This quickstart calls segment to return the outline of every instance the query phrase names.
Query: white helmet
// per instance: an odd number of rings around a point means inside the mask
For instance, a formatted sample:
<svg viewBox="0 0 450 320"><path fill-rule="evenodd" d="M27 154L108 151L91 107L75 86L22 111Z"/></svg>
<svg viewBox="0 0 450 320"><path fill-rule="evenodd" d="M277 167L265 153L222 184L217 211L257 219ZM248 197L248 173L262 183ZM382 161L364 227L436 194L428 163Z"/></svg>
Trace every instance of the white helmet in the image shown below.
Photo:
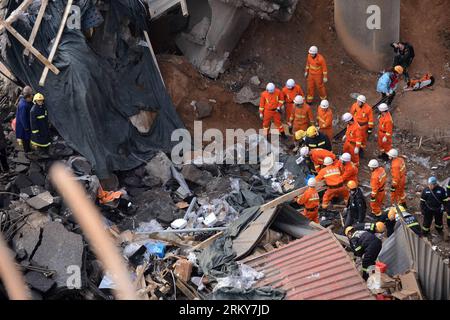
<svg viewBox="0 0 450 320"><path fill-rule="evenodd" d="M327 166L332 165L333 163L333 159L330 157L325 157L324 160L324 165Z"/></svg>
<svg viewBox="0 0 450 320"><path fill-rule="evenodd" d="M309 154L309 148L307 147L302 147L300 150L300 155L304 157L308 156Z"/></svg>
<svg viewBox="0 0 450 320"><path fill-rule="evenodd" d="M369 168L377 168L379 167L379 163L376 159L372 159L372 161L371 159L368 165Z"/></svg>
<svg viewBox="0 0 450 320"><path fill-rule="evenodd" d="M268 83L266 87L266 89L269 93L273 93L275 90L275 85L272 83Z"/></svg>
<svg viewBox="0 0 450 320"><path fill-rule="evenodd" d="M328 100L322 100L320 104L320 108L325 109L327 109L329 107L329 103Z"/></svg>
<svg viewBox="0 0 450 320"><path fill-rule="evenodd" d="M345 162L350 162L351 160L351 155L349 153L345 153L341 155L340 159Z"/></svg>
<svg viewBox="0 0 450 320"><path fill-rule="evenodd" d="M389 157L393 158L397 158L398 156L398 151L396 149L392 149L387 152L389 153L387 153Z"/></svg>
<svg viewBox="0 0 450 320"><path fill-rule="evenodd" d="M295 104L299 105L304 103L304 99L301 95L297 95L294 99L294 104Z"/></svg>
<svg viewBox="0 0 450 320"><path fill-rule="evenodd" d="M310 187L316 187L316 180L315 178L311 178L309 179L308 180L307 185Z"/></svg>
<svg viewBox="0 0 450 320"><path fill-rule="evenodd" d="M318 53L318 49L317 46L311 46L309 50L309 54L316 54Z"/></svg>
<svg viewBox="0 0 450 320"><path fill-rule="evenodd" d="M381 112L384 112L388 110L389 108L387 104L385 103L383 103L378 106L378 110Z"/></svg>
<svg viewBox="0 0 450 320"><path fill-rule="evenodd" d="M352 120L353 120L353 116L349 113L345 113L342 117L342 119L344 122L348 122Z"/></svg>
<svg viewBox="0 0 450 320"><path fill-rule="evenodd" d="M357 97L357 101L358 101L364 104L365 102L366 104L366 97L364 95L360 95Z"/></svg>
<svg viewBox="0 0 450 320"><path fill-rule="evenodd" d="M289 79L288 81L287 79L286 86L286 87L290 89L294 88L295 84L295 81L293 79Z"/></svg>

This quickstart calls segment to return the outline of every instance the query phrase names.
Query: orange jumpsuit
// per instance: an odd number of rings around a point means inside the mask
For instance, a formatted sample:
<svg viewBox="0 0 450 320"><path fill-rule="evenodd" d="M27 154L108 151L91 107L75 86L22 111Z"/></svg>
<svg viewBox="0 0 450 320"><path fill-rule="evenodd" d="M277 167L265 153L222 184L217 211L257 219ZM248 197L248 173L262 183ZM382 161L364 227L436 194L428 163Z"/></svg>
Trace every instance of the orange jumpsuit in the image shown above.
<svg viewBox="0 0 450 320"><path fill-rule="evenodd" d="M323 133L329 138L330 142L332 142L333 138L333 114L330 108L324 109L319 106L317 112L317 119L319 126L319 131Z"/></svg>
<svg viewBox="0 0 450 320"><path fill-rule="evenodd" d="M372 191L371 192L371 197L370 204L373 214L377 216L380 216L386 193L385 190L385 184L387 179L387 175L385 170L383 167L379 167L372 172L371 177L371 183L370 181Z"/></svg>
<svg viewBox="0 0 450 320"><path fill-rule="evenodd" d="M314 121L313 114L311 108L308 104L304 103L303 105L299 106L295 106L294 113L291 115L290 122L293 126L293 132L298 132L296 131L301 130L306 131L307 130L309 126L314 125Z"/></svg>
<svg viewBox="0 0 450 320"><path fill-rule="evenodd" d="M290 119L294 111L294 98L298 95L304 97L304 93L300 85L296 84L294 88L292 89L287 88L286 86L282 89L283 99L285 103L285 113L286 121L290 126Z"/></svg>
<svg viewBox="0 0 450 320"><path fill-rule="evenodd" d="M330 202L335 198L343 198L346 203L349 197L349 193L348 189L344 185L344 183L338 163L322 168L316 177L316 181L324 180L328 188L327 189L323 197L323 201L322 206L324 209L328 208Z"/></svg>
<svg viewBox="0 0 450 320"><path fill-rule="evenodd" d="M310 151L310 158L314 165L316 171L318 172L323 164L325 157L331 157L333 161L337 159L334 153L330 151L321 148L317 148Z"/></svg>
<svg viewBox="0 0 450 320"><path fill-rule="evenodd" d="M406 174L406 167L404 159L400 157L398 157L392 160L391 169L392 178L391 201L392 204L400 204L405 203L406 195L405 196Z"/></svg>
<svg viewBox="0 0 450 320"><path fill-rule="evenodd" d="M313 188L309 187L303 194L297 198L297 202L299 205L303 205L304 207L303 215L308 218L308 219L317 223L319 223L318 216L318 211L320 202L320 198L318 193L315 188Z"/></svg>
<svg viewBox="0 0 450 320"><path fill-rule="evenodd" d="M261 95L259 112L263 115L263 126L266 136L270 130L271 123L272 119L275 125L275 126L279 131L281 133L285 131L281 122L281 113L277 112L277 108L281 107L284 103L281 90L275 89L274 93L269 93L268 91L264 91Z"/></svg>
<svg viewBox="0 0 450 320"><path fill-rule="evenodd" d="M393 125L393 121L390 112L385 112L380 115L379 119L378 138L378 144L380 152L385 153L392 149L392 145ZM387 139L386 143L382 141L385 136Z"/></svg>
<svg viewBox="0 0 450 320"><path fill-rule="evenodd" d="M314 98L315 88L317 88L319 92L320 99L323 100L327 99L327 94L323 79L328 77L328 72L326 62L324 58L321 54L317 54L314 59L309 53L308 55L305 70L308 74L307 79L307 102L311 104Z"/></svg>
<svg viewBox="0 0 450 320"><path fill-rule="evenodd" d="M362 144L362 148L365 148L367 143L368 137L368 130L374 128L373 112L372 107L365 103L360 107L356 101L351 107L350 112L353 116L356 122L361 126L362 130L363 139Z"/></svg>
<svg viewBox="0 0 450 320"><path fill-rule="evenodd" d="M342 175L343 180L345 185L350 181L354 181L358 183L358 173L359 169L358 168L354 163L350 162L343 163L342 161L339 161L339 163Z"/></svg>
<svg viewBox="0 0 450 320"><path fill-rule="evenodd" d="M347 125L346 138L343 148L343 152L345 153L349 153L351 156L352 162L358 166L359 166L359 153L357 154L356 155L354 151L355 147L361 148L363 139L362 131L360 125L355 121L351 124Z"/></svg>

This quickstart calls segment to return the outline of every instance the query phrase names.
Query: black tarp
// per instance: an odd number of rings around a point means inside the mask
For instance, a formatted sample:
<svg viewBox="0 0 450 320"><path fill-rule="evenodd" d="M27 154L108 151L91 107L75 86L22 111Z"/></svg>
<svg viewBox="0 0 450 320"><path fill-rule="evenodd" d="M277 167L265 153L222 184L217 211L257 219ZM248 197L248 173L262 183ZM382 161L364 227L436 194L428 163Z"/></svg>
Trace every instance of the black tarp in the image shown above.
<svg viewBox="0 0 450 320"><path fill-rule="evenodd" d="M44 67L33 55L31 60L23 56L24 47L8 32L8 36L11 46L6 47L6 59L5 63L21 82L31 85L35 91L41 92L45 95L51 123L71 147L88 159L93 166L96 174L101 178L107 178L112 171L133 169L142 163L139 159L150 159L157 150L170 151L172 131L183 126L160 78L148 47L138 44L139 40L145 41L143 32L146 28L146 11L140 0L111 0L106 2L110 9L105 16L105 22L96 30L97 34L90 43L81 30L65 28L53 63L62 72L56 76L50 71L43 89L38 83ZM52 41L56 36L67 0L49 1L46 13L33 46L48 58L51 49ZM158 112L156 118L148 134L142 134L131 124L129 117L138 113L142 110ZM14 22L13 26L25 39L29 38L36 17L31 13ZM81 8L81 26L85 25L93 8L92 0L75 0L74 4ZM8 16L18 5L15 0L10 0L8 8Z"/></svg>

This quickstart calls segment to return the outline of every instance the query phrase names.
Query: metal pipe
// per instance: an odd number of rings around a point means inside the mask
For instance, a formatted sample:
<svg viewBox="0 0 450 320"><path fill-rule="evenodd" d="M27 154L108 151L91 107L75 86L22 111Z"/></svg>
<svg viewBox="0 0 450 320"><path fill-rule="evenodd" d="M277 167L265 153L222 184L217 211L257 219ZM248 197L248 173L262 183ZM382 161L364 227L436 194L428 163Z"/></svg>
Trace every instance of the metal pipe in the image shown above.
<svg viewBox="0 0 450 320"><path fill-rule="evenodd" d="M197 232L201 232L218 231L222 231L227 229L227 227L217 227L213 228L199 228L183 229L163 230L159 231L145 232L136 232L137 235L148 234L155 234L162 233L160 234L169 233L180 233Z"/></svg>

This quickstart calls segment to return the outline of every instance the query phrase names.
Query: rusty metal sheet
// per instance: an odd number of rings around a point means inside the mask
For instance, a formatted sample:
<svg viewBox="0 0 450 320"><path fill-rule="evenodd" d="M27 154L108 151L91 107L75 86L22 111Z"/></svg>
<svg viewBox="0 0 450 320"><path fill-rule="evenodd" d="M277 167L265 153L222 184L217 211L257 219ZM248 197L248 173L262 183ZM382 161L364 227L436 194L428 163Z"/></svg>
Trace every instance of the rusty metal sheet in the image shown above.
<svg viewBox="0 0 450 320"><path fill-rule="evenodd" d="M356 269L353 262L343 248L329 230L322 230L292 242L283 247L257 257L245 259L243 262L265 274L264 278L259 281L255 286L262 286L267 285L283 289L287 291L286 299L291 300L370 300L374 299L360 275Z"/></svg>

